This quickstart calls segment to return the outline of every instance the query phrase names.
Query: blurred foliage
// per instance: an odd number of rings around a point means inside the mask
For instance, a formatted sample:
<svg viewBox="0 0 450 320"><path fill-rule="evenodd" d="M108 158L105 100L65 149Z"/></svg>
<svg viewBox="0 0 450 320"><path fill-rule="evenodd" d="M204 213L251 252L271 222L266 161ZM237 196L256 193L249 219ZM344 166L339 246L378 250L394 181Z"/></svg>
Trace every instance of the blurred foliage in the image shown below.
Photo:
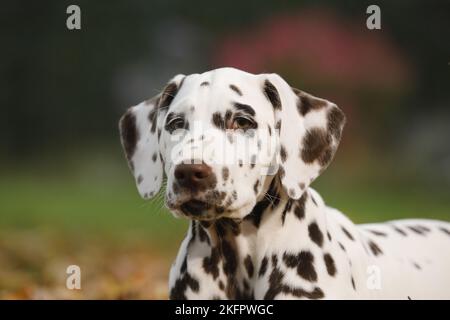
<svg viewBox="0 0 450 320"><path fill-rule="evenodd" d="M199 72L216 66L211 55L227 36L259 24L270 18L290 12L299 12L311 8L334 13L365 30L367 1L248 1L237 4L227 1L212 3L204 0L193 3L185 1L85 1L75 1L82 9L82 31L70 31L65 28L65 8L74 1L42 1L38 2L12 1L3 3L0 15L2 43L0 73L2 115L0 130L0 145L6 156L25 161L28 155L41 153L42 149L65 150L74 142L81 142L87 138L113 141L117 138L116 121L126 107L155 94L171 76L177 73ZM382 128L392 134L394 122L398 127L398 120L413 114L448 106L448 58L450 51L449 37L450 25L448 14L450 7L448 1L379 1L382 11L382 30L415 67L417 82L413 90L396 102L396 109L405 110L392 115L391 123L385 122ZM147 84L126 75L140 67L139 77L153 78ZM272 72L280 72L286 69L273 66ZM371 109L359 106L363 114ZM294 33L291 42L298 41ZM142 88L137 91L129 86Z"/></svg>
<svg viewBox="0 0 450 320"><path fill-rule="evenodd" d="M11 228L18 227L28 229L38 226L47 229L62 229L94 234L100 232L126 238L135 236L148 238L156 245L174 249L182 238L188 222L183 219L176 219L164 208L162 194L149 201L142 200L137 193L133 179L122 161L115 161L116 157L110 148L100 150L84 151L90 155L85 158L70 156L51 163L45 158L35 164L34 168L21 171L9 168L14 174L2 170L0 184L0 200L2 211L0 226ZM338 153L336 160L311 187L317 189L328 205L338 208L357 222L371 222L396 218L419 217L450 220L449 210L450 202L447 190L435 185L424 183L420 177L412 177L406 180L403 175L394 176L395 168L390 168L388 163L370 163L370 171L355 159L353 163L346 163Z"/></svg>
<svg viewBox="0 0 450 320"><path fill-rule="evenodd" d="M166 299L168 295L167 284L168 279L167 271L170 267L170 263L166 253L151 246L144 241L138 241L129 239L118 241L114 238L110 238L106 242L104 235L100 238L92 235L70 234L58 232L32 232L24 230L12 232L1 232L0 237L0 299ZM66 285L67 273L67 266L77 264L81 270L81 290L67 290Z"/></svg>
<svg viewBox="0 0 450 320"><path fill-rule="evenodd" d="M450 220L450 143L449 80L450 34L450 1L376 1L382 12L382 31L368 31L365 27L367 6L373 2L356 0L333 1L329 0L248 1L236 3L231 1L87 1L20 1L3 2L0 14L0 35L3 43L0 52L0 231L0 298L166 298L168 269L186 229L187 221L173 218L163 207L162 198L147 202L139 198L119 145L117 121L126 108L156 94L174 74L200 72L241 61L236 58L245 52L251 59L239 67L251 69L250 62L262 62L252 71L281 73L295 86L336 101L346 111L348 120L341 147L333 164L313 185L329 205L338 208L358 223L414 217ZM78 262L86 271L85 291L70 292L64 288L65 266ZM65 28L68 4L79 4L82 12L82 31L70 31ZM282 46L286 49L280 56L271 54ZM319 50L329 45L327 53Z"/></svg>

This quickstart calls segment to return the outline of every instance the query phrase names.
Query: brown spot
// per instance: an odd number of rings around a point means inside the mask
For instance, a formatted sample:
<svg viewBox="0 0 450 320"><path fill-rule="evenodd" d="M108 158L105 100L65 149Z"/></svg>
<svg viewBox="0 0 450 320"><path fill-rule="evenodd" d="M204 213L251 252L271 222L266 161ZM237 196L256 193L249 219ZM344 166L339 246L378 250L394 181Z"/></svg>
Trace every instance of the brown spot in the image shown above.
<svg viewBox="0 0 450 320"><path fill-rule="evenodd" d="M333 153L331 147L331 138L329 134L324 130L319 128L313 128L308 131L303 139L303 146L300 151L300 154L303 161L308 164L312 163L317 160L319 161L320 165L325 166L331 161Z"/></svg>
<svg viewBox="0 0 450 320"><path fill-rule="evenodd" d="M201 224L200 223L198 230L199 238L201 242L205 242L209 244L210 244L210 239L206 231L205 230L204 226Z"/></svg>
<svg viewBox="0 0 450 320"><path fill-rule="evenodd" d="M350 240L354 241L354 237L353 237L348 230L343 227L341 227L341 228L344 233Z"/></svg>
<svg viewBox="0 0 450 320"><path fill-rule="evenodd" d="M315 299L319 299L324 297L324 293L320 288L316 287L311 291L307 291L301 288L293 287L283 284L284 275L281 271L277 266L277 260L275 255L272 258L274 266L269 278L269 288L264 297L264 299L269 300L273 300L280 293L290 294L300 298ZM300 265L298 269L299 271Z"/></svg>
<svg viewBox="0 0 450 320"><path fill-rule="evenodd" d="M263 91L268 100L270 101L274 109L279 110L282 108L280 98L278 92L276 88L270 81L266 79L264 83Z"/></svg>
<svg viewBox="0 0 450 320"><path fill-rule="evenodd" d="M226 275L230 277L231 276L236 272L237 266L237 259L236 252L228 241L223 240L222 239L221 244L222 253L224 261L223 266L223 270L225 274Z"/></svg>
<svg viewBox="0 0 450 320"><path fill-rule="evenodd" d="M287 153L285 148L282 144L281 146L280 149L280 153L281 161L284 163L285 162L287 157Z"/></svg>
<svg viewBox="0 0 450 320"><path fill-rule="evenodd" d="M260 183L259 178L255 183L253 187L255 195L258 194Z"/></svg>
<svg viewBox="0 0 450 320"><path fill-rule="evenodd" d="M284 276L279 268L275 267L274 267L269 277L269 288L264 296L265 301L266 300L272 300L281 292L282 288L282 280Z"/></svg>
<svg viewBox="0 0 450 320"><path fill-rule="evenodd" d="M285 207L282 213L282 225L284 225L286 214L291 211L292 206L294 202L294 200L293 199L289 199L286 203Z"/></svg>
<svg viewBox="0 0 450 320"><path fill-rule="evenodd" d="M234 103L234 107L238 110L251 116L254 116L255 114L255 110L250 106L246 104L238 103Z"/></svg>
<svg viewBox="0 0 450 320"><path fill-rule="evenodd" d="M207 81L203 81L200 85L201 86L208 86L211 84Z"/></svg>
<svg viewBox="0 0 450 320"><path fill-rule="evenodd" d="M250 256L251 255L247 255L247 256L244 261L244 263L247 273L250 278L252 278L254 273L254 268L252 260Z"/></svg>
<svg viewBox="0 0 450 320"><path fill-rule="evenodd" d="M122 117L119 122L119 127L121 136L121 140L127 159L130 160L133 155L135 151L137 142L139 138L139 133L136 126L136 119L134 114L129 110Z"/></svg>
<svg viewBox="0 0 450 320"><path fill-rule="evenodd" d="M219 270L218 265L220 258L219 252L217 248L212 248L211 251L211 256L209 257L205 257L203 260L203 268L207 274L212 274L214 280L215 279L219 276Z"/></svg>
<svg viewBox="0 0 450 320"><path fill-rule="evenodd" d="M377 236L387 237L386 236L388 235L385 233L380 231L372 230L366 230L373 234Z"/></svg>
<svg viewBox="0 0 450 320"><path fill-rule="evenodd" d="M314 267L314 257L311 252L307 251L302 251L297 255L286 253L286 251L283 255L283 260L287 267L292 268L297 268L297 272L300 276L306 280L313 282L317 281L317 274Z"/></svg>
<svg viewBox="0 0 450 320"><path fill-rule="evenodd" d="M272 266L275 267L278 265L278 256L276 254L272 254L272 259L271 257L272 262Z"/></svg>
<svg viewBox="0 0 450 320"><path fill-rule="evenodd" d="M216 225L215 223L216 230L222 237L229 231L235 236L239 235L240 233L240 225L234 220L230 218L223 218L221 219L216 221Z"/></svg>
<svg viewBox="0 0 450 320"><path fill-rule="evenodd" d="M241 90L236 86L232 84L231 85L230 83L229 88L235 92L240 96L242 96L243 95Z"/></svg>
<svg viewBox="0 0 450 320"><path fill-rule="evenodd" d="M189 241L189 246L195 241L196 237L197 222L196 221L192 221L191 224L191 237Z"/></svg>
<svg viewBox="0 0 450 320"><path fill-rule="evenodd" d="M409 229L416 233L420 235L425 235L426 231L421 228L419 227L421 226L408 226Z"/></svg>
<svg viewBox="0 0 450 320"><path fill-rule="evenodd" d="M320 247L322 247L323 241L323 234L315 221L308 226L308 230L310 239Z"/></svg>
<svg viewBox="0 0 450 320"><path fill-rule="evenodd" d="M267 197L265 197L254 206L250 214L245 217L246 220L251 220L254 226L258 228L263 214L268 207L271 206L272 211L278 206L280 202L280 198L277 192L277 187L275 178L271 183L267 192Z"/></svg>
<svg viewBox="0 0 450 320"><path fill-rule="evenodd" d="M393 228L395 231L403 236L407 236L407 233L403 230L396 226L393 226Z"/></svg>
<svg viewBox="0 0 450 320"><path fill-rule="evenodd" d="M304 116L309 112L312 110L318 110L323 108L327 106L328 103L324 100L319 98L317 98L302 91L295 88L292 88L294 92L298 97L297 108L299 112L302 116Z"/></svg>
<svg viewBox="0 0 450 320"><path fill-rule="evenodd" d="M327 123L328 130L335 138L336 140L340 140L343 126L344 126L345 122L345 116L344 114L338 107L334 106L329 111L327 116L328 124Z"/></svg>
<svg viewBox="0 0 450 320"><path fill-rule="evenodd" d="M208 229L211 225L212 223L209 221L200 221L201 226L206 229Z"/></svg>
<svg viewBox="0 0 450 320"><path fill-rule="evenodd" d="M149 111L148 118L149 121L151 125L150 131L151 133L155 133L157 126L158 108L153 108L153 109Z"/></svg>
<svg viewBox="0 0 450 320"><path fill-rule="evenodd" d="M188 287L194 292L198 292L199 290L199 282L188 273L184 271L182 276L176 280L174 287L171 289L170 294L170 299L173 300L184 300L186 299L185 292L186 291Z"/></svg>
<svg viewBox="0 0 450 320"><path fill-rule="evenodd" d="M446 234L450 236L450 230L443 227L439 227L440 230Z"/></svg>
<svg viewBox="0 0 450 320"><path fill-rule="evenodd" d="M331 276L335 276L336 272L336 268L334 260L330 254L328 253L327 253L323 255L324 260L327 270L328 274Z"/></svg>
<svg viewBox="0 0 450 320"><path fill-rule="evenodd" d="M212 122L216 128L223 130L225 129L225 121L220 112L215 112L212 116Z"/></svg>
<svg viewBox="0 0 450 320"><path fill-rule="evenodd" d="M278 130L282 129L281 128L281 120L278 120L275 125L275 129Z"/></svg>
<svg viewBox="0 0 450 320"><path fill-rule="evenodd" d="M302 220L305 216L305 203L307 199L307 192L303 193L301 197L296 201L296 205L294 211L295 216L300 220Z"/></svg>
<svg viewBox="0 0 450 320"><path fill-rule="evenodd" d="M264 276L267 269L268 263L268 259L266 256L262 259L258 275L260 277Z"/></svg>
<svg viewBox="0 0 450 320"><path fill-rule="evenodd" d="M321 299L325 296L323 292L319 287L315 287L311 292L305 290L301 288L292 288L288 286L284 285L283 284L282 291L284 293L291 294L299 298L304 298L313 300L317 299Z"/></svg>
<svg viewBox="0 0 450 320"><path fill-rule="evenodd" d="M299 261L299 255L290 254L286 252L283 255L283 260L287 267L294 268L298 266Z"/></svg>
<svg viewBox="0 0 450 320"><path fill-rule="evenodd" d="M225 211L225 208L223 206L219 206L215 208L216 213L221 214Z"/></svg>
<svg viewBox="0 0 450 320"><path fill-rule="evenodd" d="M416 226L425 232L430 232L431 231L428 227L421 225Z"/></svg>
<svg viewBox="0 0 450 320"><path fill-rule="evenodd" d="M244 279L243 283L244 291L249 291L250 289L250 287L248 281Z"/></svg>
<svg viewBox="0 0 450 320"><path fill-rule="evenodd" d="M224 119L225 125L226 128L227 126L227 124L231 124L232 114L233 116L233 111L229 109L227 110L226 110Z"/></svg>
<svg viewBox="0 0 450 320"><path fill-rule="evenodd" d="M374 255L377 256L378 256L378 255L383 253L382 251L376 243L371 240L369 240L368 245L369 243L369 247Z"/></svg>
<svg viewBox="0 0 450 320"><path fill-rule="evenodd" d="M318 205L314 197L315 196L311 196L311 199L315 206L319 206Z"/></svg>

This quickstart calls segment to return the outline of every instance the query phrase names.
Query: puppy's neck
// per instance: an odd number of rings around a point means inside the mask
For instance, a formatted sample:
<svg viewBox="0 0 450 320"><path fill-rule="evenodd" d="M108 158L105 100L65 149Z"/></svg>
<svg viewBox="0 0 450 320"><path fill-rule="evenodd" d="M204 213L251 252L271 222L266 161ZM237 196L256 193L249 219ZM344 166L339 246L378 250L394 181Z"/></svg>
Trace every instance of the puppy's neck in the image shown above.
<svg viewBox="0 0 450 320"><path fill-rule="evenodd" d="M290 199L282 188L277 179L271 179L267 187L266 194L260 198L249 215L240 220L224 218L213 221L191 221L191 239L199 239L198 246L204 248L206 243L209 247L203 262L203 268L214 277L223 274L228 279L226 283L231 285L226 285L224 289L228 297L235 299L252 299L252 294L262 260L273 250L269 249L275 241L291 243L291 239L284 236L288 234L298 234L297 240L303 243L305 247L314 246L313 242L325 245L328 240L320 230L325 228L318 225L326 225L326 219L323 208L324 204L319 195L313 189L306 189L304 195L298 200ZM286 232L285 228L290 229L290 232ZM315 232L311 238L311 231ZM193 246L190 250L195 251Z"/></svg>
<svg viewBox="0 0 450 320"><path fill-rule="evenodd" d="M257 199L257 202L248 215L241 219L222 218L214 221L204 221L199 223L199 229L203 229L210 241L211 246L221 247L221 243L226 242L230 244L239 251L242 246L249 249L261 247L262 242L272 237L267 237L268 234L276 235L276 233L286 227L296 227L300 232L303 226L307 229L309 223L313 221L319 224L326 224L325 218L321 209L324 205L323 200L314 190L307 188L300 199L296 200L290 198L284 190L277 175L267 178L263 185L263 189Z"/></svg>

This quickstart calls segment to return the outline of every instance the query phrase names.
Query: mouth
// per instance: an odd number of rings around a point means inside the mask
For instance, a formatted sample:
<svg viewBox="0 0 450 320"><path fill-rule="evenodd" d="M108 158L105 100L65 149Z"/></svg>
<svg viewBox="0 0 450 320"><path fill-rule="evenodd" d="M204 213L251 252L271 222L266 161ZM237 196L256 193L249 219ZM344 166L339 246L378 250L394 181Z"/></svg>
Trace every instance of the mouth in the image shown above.
<svg viewBox="0 0 450 320"><path fill-rule="evenodd" d="M182 217L195 220L213 220L218 219L224 217L235 218L239 218L241 214L242 210L250 212L251 208L255 205L251 202L247 202L238 206L233 207L229 206L217 205L210 202L200 200L195 198L192 198L184 200L186 201L177 204L173 203L167 203L169 209L173 210L173 211L177 217Z"/></svg>
<svg viewBox="0 0 450 320"><path fill-rule="evenodd" d="M180 207L180 210L185 214L191 216L200 216L205 214L212 206L206 202L194 199L193 199L183 203Z"/></svg>

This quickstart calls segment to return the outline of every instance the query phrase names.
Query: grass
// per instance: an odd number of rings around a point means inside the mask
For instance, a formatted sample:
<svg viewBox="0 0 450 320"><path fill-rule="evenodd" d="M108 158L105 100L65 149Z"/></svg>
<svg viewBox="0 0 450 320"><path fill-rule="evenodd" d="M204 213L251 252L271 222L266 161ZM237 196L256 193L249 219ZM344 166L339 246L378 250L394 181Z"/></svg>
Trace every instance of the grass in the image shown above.
<svg viewBox="0 0 450 320"><path fill-rule="evenodd" d="M160 239L162 244L176 235L182 234L187 222L172 217L162 206L161 201L144 202L137 194L132 179L127 179L120 183L84 182L61 179L43 179L27 177L15 178L3 179L0 185L1 218L0 227L25 228L41 227L85 233L93 233L102 232L116 235L129 234L143 235L153 239Z"/></svg>
<svg viewBox="0 0 450 320"><path fill-rule="evenodd" d="M122 158L101 153L97 156L86 158L79 157L70 161L61 161L51 165L45 159L33 169L21 167L10 167L8 171L3 173L0 182L0 228L46 228L78 233L103 233L118 237L142 236L158 242L158 246L180 241L187 226L187 221L174 218L163 206L162 198L145 202L138 196L133 180ZM389 179L375 174L362 174L337 165L312 185L322 196L328 205L338 208L357 223L371 222L402 218L418 217L450 220L450 199L446 188L432 187L414 180L410 181L403 179Z"/></svg>
<svg viewBox="0 0 450 320"><path fill-rule="evenodd" d="M169 266L187 229L187 221L176 219L163 208L162 200L144 201L138 196L133 180L120 154L100 153L94 157L92 152L85 152L86 156L70 157L66 159L42 159L31 166L3 165L0 182L0 299L129 299L167 298L167 281ZM428 185L415 179L387 177L380 173L367 170L357 170L337 164L332 166L313 186L330 206L336 207L358 223L417 217L450 220L450 198L446 189L434 184ZM65 289L66 267L71 264L80 265L84 273L83 290L75 292Z"/></svg>

